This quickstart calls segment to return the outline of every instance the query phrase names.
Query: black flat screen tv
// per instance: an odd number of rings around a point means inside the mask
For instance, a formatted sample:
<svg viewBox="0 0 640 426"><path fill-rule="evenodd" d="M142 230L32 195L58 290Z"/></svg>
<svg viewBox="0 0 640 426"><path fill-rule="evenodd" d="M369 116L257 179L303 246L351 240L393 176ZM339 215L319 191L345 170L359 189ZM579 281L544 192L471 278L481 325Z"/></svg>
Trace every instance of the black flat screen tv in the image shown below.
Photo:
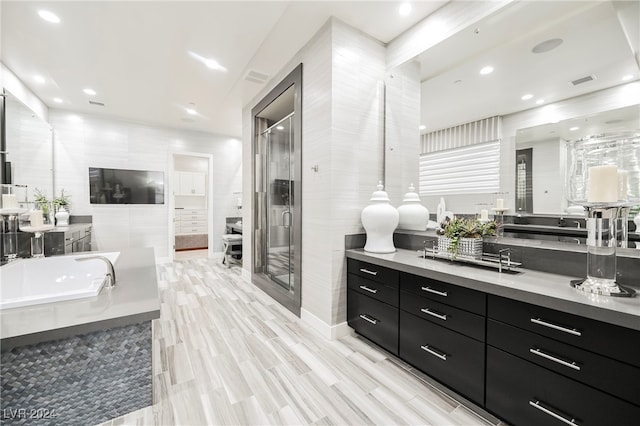
<svg viewBox="0 0 640 426"><path fill-rule="evenodd" d="M164 204L164 172L160 171L148 171L89 167L90 204Z"/></svg>

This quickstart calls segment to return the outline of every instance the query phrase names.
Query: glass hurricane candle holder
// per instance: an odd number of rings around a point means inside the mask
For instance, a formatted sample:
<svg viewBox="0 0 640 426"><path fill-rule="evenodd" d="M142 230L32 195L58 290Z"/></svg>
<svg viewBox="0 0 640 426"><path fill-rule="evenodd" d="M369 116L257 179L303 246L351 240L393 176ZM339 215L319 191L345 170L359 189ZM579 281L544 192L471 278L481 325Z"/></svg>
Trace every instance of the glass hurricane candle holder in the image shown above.
<svg viewBox="0 0 640 426"><path fill-rule="evenodd" d="M566 195L567 201L585 207L587 219L587 278L577 283L572 283L578 289L593 293L617 296L632 296L634 292L618 285L616 281L616 246L626 247L627 224L630 208L640 204L640 131L599 135L567 142Z"/></svg>

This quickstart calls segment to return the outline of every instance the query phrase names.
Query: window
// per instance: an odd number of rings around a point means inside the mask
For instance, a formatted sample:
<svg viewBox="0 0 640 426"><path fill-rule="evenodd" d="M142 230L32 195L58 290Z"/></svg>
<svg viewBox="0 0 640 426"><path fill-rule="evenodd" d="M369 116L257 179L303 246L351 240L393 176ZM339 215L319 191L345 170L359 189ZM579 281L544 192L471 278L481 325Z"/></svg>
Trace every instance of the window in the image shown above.
<svg viewBox="0 0 640 426"><path fill-rule="evenodd" d="M434 152L421 154L420 159L420 175L419 190L421 195L460 194L471 193L494 193L499 191L500 139L494 141Z"/></svg>

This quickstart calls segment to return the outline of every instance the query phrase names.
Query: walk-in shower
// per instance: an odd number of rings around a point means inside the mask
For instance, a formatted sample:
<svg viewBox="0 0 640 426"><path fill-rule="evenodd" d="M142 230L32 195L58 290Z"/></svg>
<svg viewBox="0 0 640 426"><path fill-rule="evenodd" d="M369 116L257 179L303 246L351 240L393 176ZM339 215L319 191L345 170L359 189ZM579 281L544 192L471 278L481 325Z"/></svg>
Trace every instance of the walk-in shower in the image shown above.
<svg viewBox="0 0 640 426"><path fill-rule="evenodd" d="M301 296L300 267L301 219L301 91L302 65L299 65L252 110L253 122L253 189L254 199L252 241L253 254L252 273L252 282L269 294L294 313L299 315Z"/></svg>

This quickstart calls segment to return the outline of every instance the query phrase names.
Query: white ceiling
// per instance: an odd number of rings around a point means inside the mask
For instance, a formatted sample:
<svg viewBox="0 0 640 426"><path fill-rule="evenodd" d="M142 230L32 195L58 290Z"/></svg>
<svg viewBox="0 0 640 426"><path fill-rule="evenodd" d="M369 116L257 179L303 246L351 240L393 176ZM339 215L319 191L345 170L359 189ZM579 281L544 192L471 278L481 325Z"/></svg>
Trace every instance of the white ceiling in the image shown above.
<svg viewBox="0 0 640 426"><path fill-rule="evenodd" d="M536 107L536 100L542 98L546 104L621 84L623 75L632 74L635 81L640 78L638 66L638 28L640 24L640 2L619 2L615 5L608 1L521 1L510 5L476 25L466 29L426 52L418 58L421 63L422 76L421 109L421 123L426 126L422 133L445 128L491 116L508 114ZM539 43L553 38L561 38L564 42L557 48L545 53L534 54L530 50ZM575 86L569 82L590 75L597 77L594 81ZM494 66L494 72L488 75L480 75L478 70L487 65ZM527 93L535 95L532 99L524 101L520 98ZM626 22L624 30L619 21Z"/></svg>
<svg viewBox="0 0 640 426"><path fill-rule="evenodd" d="M0 1L1 21L1 61L14 73L49 107L118 117L138 122L205 131L235 136L241 136L241 109L263 88L263 84L245 81L243 77L250 69L271 76L279 72L295 53L333 16L386 43L443 5L446 1L413 1L413 13L404 17L397 13L398 1L113 1ZM190 56L190 51L206 58L213 58L226 68L226 72L210 70ZM59 24L46 23L36 14L42 8L58 14L61 20ZM192 102L199 115L190 117L184 109ZM92 97L82 93L89 86L98 94ZM35 83L34 75L44 76L45 83ZM89 99L104 103L104 107L89 104ZM52 102L57 97L63 100L62 105Z"/></svg>

